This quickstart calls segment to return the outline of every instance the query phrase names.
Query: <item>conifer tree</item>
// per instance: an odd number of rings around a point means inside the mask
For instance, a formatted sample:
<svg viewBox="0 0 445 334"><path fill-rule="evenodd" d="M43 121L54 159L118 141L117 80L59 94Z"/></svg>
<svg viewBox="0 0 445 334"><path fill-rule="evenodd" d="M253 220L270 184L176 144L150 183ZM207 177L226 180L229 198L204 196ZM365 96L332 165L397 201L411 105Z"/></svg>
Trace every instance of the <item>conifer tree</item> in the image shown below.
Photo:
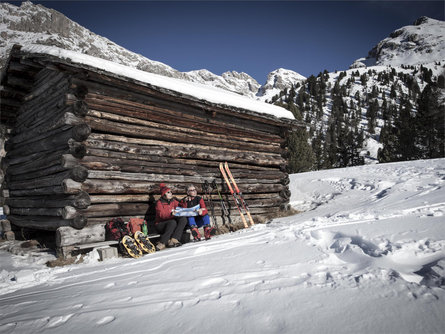
<svg viewBox="0 0 445 334"><path fill-rule="evenodd" d="M434 158L445 157L444 150L445 142L445 136L444 132L445 122L444 116L445 112L445 106L439 103L440 90L435 83L427 85L421 94L418 101L418 110L416 116L416 127L417 145L419 150L420 158Z"/></svg>
<svg viewBox="0 0 445 334"><path fill-rule="evenodd" d="M314 169L315 159L312 149L308 141L308 134L306 129L299 129L299 130L288 135L288 140L289 162L289 173L298 173L303 172L310 171Z"/></svg>
<svg viewBox="0 0 445 334"><path fill-rule="evenodd" d="M417 158L417 155L415 141L415 134L416 136L414 125L415 124L413 115L412 114L412 107L411 103L407 100L403 99L401 103L400 109L400 113L398 121L396 127L398 130L398 143L399 143L397 151L398 155L400 161L412 160Z"/></svg>

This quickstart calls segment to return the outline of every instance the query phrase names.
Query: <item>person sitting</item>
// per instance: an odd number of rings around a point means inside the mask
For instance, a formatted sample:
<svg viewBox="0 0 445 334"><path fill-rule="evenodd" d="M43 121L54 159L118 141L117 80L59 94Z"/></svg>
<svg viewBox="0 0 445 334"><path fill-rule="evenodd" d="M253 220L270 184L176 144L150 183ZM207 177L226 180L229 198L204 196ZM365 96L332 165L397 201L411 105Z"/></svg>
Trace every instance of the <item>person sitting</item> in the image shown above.
<svg viewBox="0 0 445 334"><path fill-rule="evenodd" d="M206 206L203 198L197 195L197 191L196 187L192 183L186 187L187 196L180 201L180 206L186 208L191 208L199 204L198 215L196 216L187 217L188 221L189 227L193 236L194 241L201 241L201 235L198 228L203 227L205 239L207 240L211 238L211 236L215 234L215 230L210 224L210 220Z"/></svg>
<svg viewBox="0 0 445 334"><path fill-rule="evenodd" d="M155 203L156 213L155 226L157 231L161 236L159 241L156 246L159 251L167 247L177 247L182 245L180 241L184 230L187 224L187 220L186 217L174 217L175 208L179 206L178 199L174 198L171 189L161 182L160 187L161 198Z"/></svg>

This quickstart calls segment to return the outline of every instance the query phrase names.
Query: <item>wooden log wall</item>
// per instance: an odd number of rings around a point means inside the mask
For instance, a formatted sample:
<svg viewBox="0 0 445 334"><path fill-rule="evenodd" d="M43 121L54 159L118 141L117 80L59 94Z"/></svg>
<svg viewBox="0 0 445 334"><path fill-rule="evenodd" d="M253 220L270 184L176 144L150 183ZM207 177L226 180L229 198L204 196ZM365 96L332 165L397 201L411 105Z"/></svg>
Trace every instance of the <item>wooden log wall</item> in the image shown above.
<svg viewBox="0 0 445 334"><path fill-rule="evenodd" d="M11 91L14 84L16 89L28 93L21 96L19 106L14 113L12 109L8 117L14 120L11 124L12 130L5 145L6 156L2 161L2 168L6 174L2 193L8 195L5 199L4 211L10 222L17 226L35 229L54 230L61 226L70 226L81 230L86 224L88 219L83 215L71 215L72 210L87 208L91 203L88 193L79 190L71 191L72 185L86 180L88 176L88 169L78 163L79 159L85 157L86 149L83 143L92 132L85 119L88 109L84 101L85 93L72 88L69 74L21 59L10 63L6 92Z"/></svg>
<svg viewBox="0 0 445 334"><path fill-rule="evenodd" d="M102 223L103 213L108 213L108 218L119 214L126 217L154 213L149 210L158 197L159 183L164 182L171 186L175 195L179 198L185 197L185 186L193 182L202 195L202 182L216 180L219 188L231 210L232 221L236 223L241 219L221 176L218 167L220 162L228 161L236 181L246 197L254 218L263 221L284 209L290 195L287 186L289 179L287 174L282 124L258 116L244 115L222 109L203 105L180 96L174 97L146 87L96 74L89 74L88 80L75 78L71 82L89 92L84 97L89 109L85 118L92 131L85 143L87 153L80 163L89 170L88 178L82 183L81 189L90 194L92 204L88 209L80 210L88 219L89 224ZM213 203L218 222L223 222L219 199L215 192Z"/></svg>
<svg viewBox="0 0 445 334"><path fill-rule="evenodd" d="M262 222L286 209L289 197L285 140L286 126L284 122L272 117L263 117L253 113L228 109L123 79L65 65L44 67L36 73L30 92L24 97L10 138L6 144L7 155L3 162L9 194L5 207L10 221L18 226L49 230L55 230L62 225L80 229L87 225L104 224L113 217L139 217L154 218L154 203L159 197L159 184L163 182L168 184L179 199L185 196L185 187L192 182L201 194L204 181L211 183L215 180L231 212L231 222L238 224L240 217L219 172L219 163L227 161L240 189L244 194L255 222ZM212 197L217 222L221 224L230 221L221 213L220 200L215 191Z"/></svg>

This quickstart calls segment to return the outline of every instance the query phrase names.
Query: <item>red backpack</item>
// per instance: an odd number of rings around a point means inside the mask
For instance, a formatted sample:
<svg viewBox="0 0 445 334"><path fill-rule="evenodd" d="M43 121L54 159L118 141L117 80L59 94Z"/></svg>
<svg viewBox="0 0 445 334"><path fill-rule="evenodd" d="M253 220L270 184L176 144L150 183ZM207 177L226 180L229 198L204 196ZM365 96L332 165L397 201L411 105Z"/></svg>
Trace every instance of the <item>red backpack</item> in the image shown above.
<svg viewBox="0 0 445 334"><path fill-rule="evenodd" d="M142 225L144 224L145 220L141 218L130 218L130 220L128 224L128 228L129 232L133 235L137 232L135 231L142 231Z"/></svg>
<svg viewBox="0 0 445 334"><path fill-rule="evenodd" d="M125 223L121 218L113 218L112 220L106 223L105 228L105 236L106 240L121 240L124 236L129 234L129 232Z"/></svg>

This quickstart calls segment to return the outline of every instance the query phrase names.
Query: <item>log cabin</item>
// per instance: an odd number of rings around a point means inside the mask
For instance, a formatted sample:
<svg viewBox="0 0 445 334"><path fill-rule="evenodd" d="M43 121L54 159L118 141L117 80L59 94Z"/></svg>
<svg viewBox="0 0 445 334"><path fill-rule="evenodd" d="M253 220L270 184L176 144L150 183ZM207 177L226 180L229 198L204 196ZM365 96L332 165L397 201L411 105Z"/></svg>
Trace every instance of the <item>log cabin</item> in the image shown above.
<svg viewBox="0 0 445 334"><path fill-rule="evenodd" d="M202 195L205 182L216 184L231 215L225 217L216 188L209 198L216 224L240 223L240 216L219 170L219 163L227 161L234 177L248 204L254 221L261 223L287 210L290 194L288 186L287 161L287 134L301 126L290 112L280 107L249 99L238 94L172 78L165 77L78 53L47 46L14 46L1 78L1 124L8 129L2 168L5 177L2 185L3 207L8 220L14 227L56 232L57 247L104 240L103 226L115 216L127 220L131 217L143 217L152 222L154 202L159 198L159 184L163 182L168 184L179 199L185 196L185 187L192 182Z"/></svg>

